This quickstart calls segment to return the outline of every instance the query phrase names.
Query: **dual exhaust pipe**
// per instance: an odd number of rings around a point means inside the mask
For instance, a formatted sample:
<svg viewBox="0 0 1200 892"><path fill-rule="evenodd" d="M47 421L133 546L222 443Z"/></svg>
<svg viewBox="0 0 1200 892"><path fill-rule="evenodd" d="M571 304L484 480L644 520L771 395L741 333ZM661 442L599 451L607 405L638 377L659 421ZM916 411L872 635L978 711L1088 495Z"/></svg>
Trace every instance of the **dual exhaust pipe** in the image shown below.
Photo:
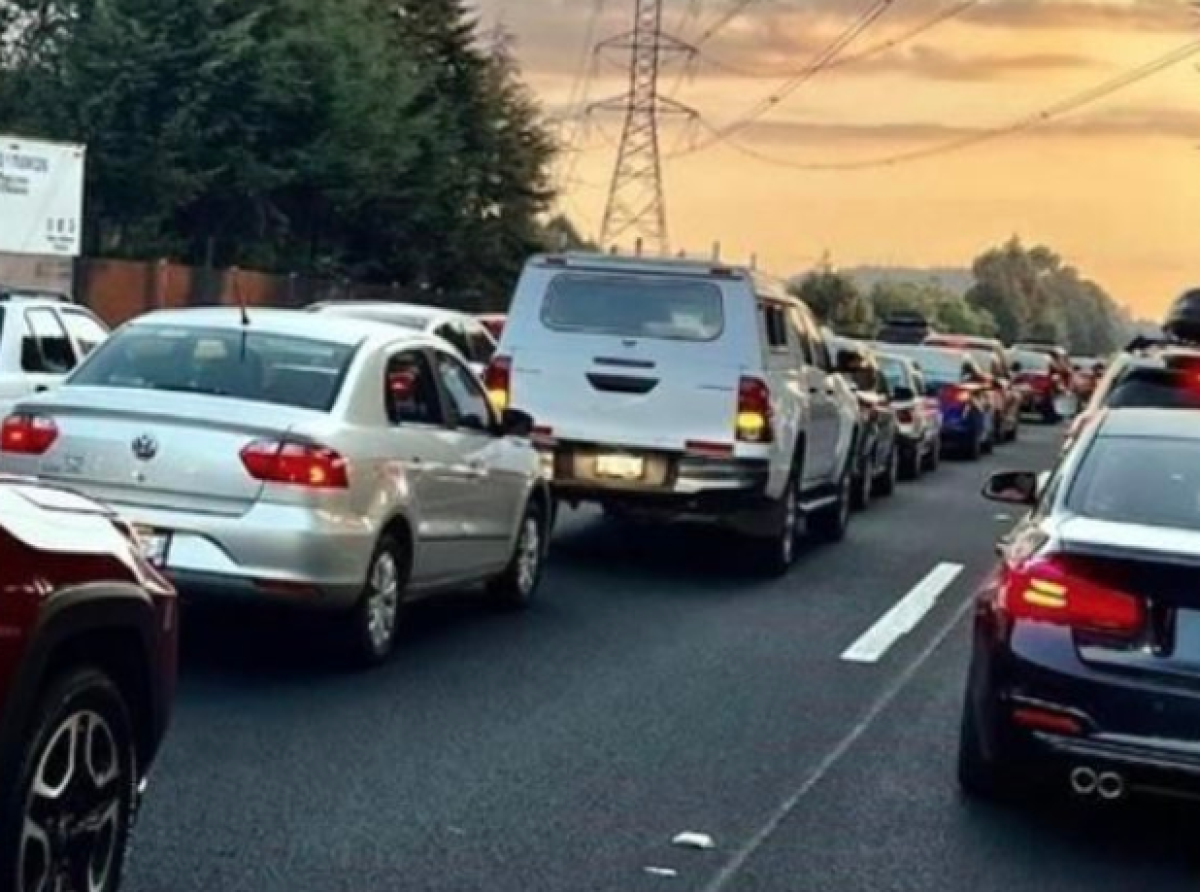
<svg viewBox="0 0 1200 892"><path fill-rule="evenodd" d="M1127 785L1124 776L1114 771L1099 772L1087 766L1077 766L1071 770L1069 777L1070 787L1073 794L1082 799L1096 797L1105 802L1117 802L1127 795Z"/></svg>

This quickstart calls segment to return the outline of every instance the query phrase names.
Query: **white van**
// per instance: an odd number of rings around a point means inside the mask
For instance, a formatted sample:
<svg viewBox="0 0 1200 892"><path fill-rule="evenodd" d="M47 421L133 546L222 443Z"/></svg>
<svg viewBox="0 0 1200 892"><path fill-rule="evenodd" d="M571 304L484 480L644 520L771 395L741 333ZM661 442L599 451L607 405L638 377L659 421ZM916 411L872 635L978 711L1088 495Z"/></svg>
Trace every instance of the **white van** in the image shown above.
<svg viewBox="0 0 1200 892"><path fill-rule="evenodd" d="M721 522L753 537L764 568L781 574L791 566L804 519L824 538L841 539L849 522L851 448L857 433L858 415L854 394L836 372L822 333L806 307L776 282L750 270L709 263L596 255L537 256L528 263L517 289L499 350L485 377L495 403L532 413L556 495L566 503L595 502L613 510L697 516Z"/></svg>

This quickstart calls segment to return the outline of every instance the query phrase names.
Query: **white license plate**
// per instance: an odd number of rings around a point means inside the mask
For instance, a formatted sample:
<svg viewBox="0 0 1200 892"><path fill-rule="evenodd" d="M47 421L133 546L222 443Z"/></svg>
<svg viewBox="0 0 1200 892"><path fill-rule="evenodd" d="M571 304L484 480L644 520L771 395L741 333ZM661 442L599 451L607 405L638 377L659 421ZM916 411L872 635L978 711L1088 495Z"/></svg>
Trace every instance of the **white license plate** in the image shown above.
<svg viewBox="0 0 1200 892"><path fill-rule="evenodd" d="M162 568L166 566L171 539L171 534L142 527L137 527L136 531L142 555L146 561L156 568Z"/></svg>
<svg viewBox="0 0 1200 892"><path fill-rule="evenodd" d="M642 457L622 455L599 455L596 460L596 472L598 476L622 480L640 480L645 474L645 461Z"/></svg>

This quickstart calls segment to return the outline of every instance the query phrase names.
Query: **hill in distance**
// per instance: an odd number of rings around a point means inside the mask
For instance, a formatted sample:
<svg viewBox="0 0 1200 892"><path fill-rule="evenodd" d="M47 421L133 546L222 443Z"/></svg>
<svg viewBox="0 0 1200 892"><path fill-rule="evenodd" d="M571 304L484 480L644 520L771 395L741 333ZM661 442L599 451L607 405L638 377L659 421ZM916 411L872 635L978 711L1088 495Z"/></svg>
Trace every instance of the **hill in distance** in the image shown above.
<svg viewBox="0 0 1200 892"><path fill-rule="evenodd" d="M858 266L856 267L838 267L836 271L849 277L864 291L868 291L876 284L883 281L898 282L926 283L932 281L954 293L964 295L975 282L971 269L948 267L914 268L904 267Z"/></svg>

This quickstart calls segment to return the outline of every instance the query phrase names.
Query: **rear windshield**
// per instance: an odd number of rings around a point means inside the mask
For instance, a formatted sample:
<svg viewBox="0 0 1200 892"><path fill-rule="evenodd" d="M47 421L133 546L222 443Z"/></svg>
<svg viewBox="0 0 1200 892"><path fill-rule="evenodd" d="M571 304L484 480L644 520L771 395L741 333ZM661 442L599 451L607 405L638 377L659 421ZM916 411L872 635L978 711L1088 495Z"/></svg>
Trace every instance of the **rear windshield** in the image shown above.
<svg viewBox="0 0 1200 892"><path fill-rule="evenodd" d="M139 325L125 328L102 345L68 382L72 385L110 387L206 394L264 403L324 411L332 408L354 351L354 347L307 338L234 329Z"/></svg>
<svg viewBox="0 0 1200 892"><path fill-rule="evenodd" d="M1196 373L1161 369L1132 369L1113 386L1104 405L1113 408L1171 408L1194 409L1200 408L1200 377Z"/></svg>
<svg viewBox="0 0 1200 892"><path fill-rule="evenodd" d="M1049 372L1051 368L1051 359L1050 355L1029 351L1017 351L1011 359L1014 366L1019 365L1022 372Z"/></svg>
<svg viewBox="0 0 1200 892"><path fill-rule="evenodd" d="M1067 507L1074 512L1090 519L1200 531L1200 463L1196 459L1196 441L1141 438L1100 438L1091 448L1069 493Z"/></svg>
<svg viewBox="0 0 1200 892"><path fill-rule="evenodd" d="M542 320L547 327L560 331L610 335L629 338L692 341L712 341L720 336L724 327L723 299L721 290L709 282L681 279L624 278L613 276L584 276L564 275L556 278L551 285L542 310Z"/></svg>
<svg viewBox="0 0 1200 892"><path fill-rule="evenodd" d="M911 358L920 368L926 378L927 388L932 391L946 385L961 383L963 376L963 359L961 354L923 348L909 351L898 351Z"/></svg>

